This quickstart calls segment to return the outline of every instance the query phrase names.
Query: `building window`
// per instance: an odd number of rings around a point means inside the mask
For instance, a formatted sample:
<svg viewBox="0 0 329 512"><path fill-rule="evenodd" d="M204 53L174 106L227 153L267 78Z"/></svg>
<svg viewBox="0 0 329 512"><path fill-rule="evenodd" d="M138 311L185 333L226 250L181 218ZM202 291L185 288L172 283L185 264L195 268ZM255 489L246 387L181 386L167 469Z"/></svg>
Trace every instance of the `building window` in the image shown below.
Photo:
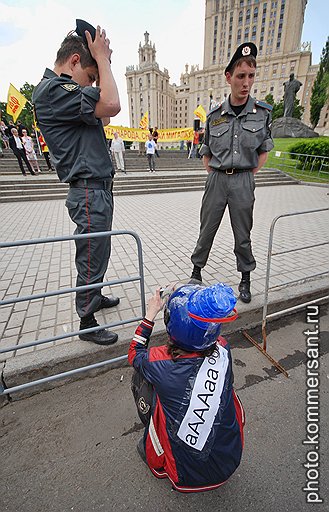
<svg viewBox="0 0 329 512"><path fill-rule="evenodd" d="M246 14L246 24L250 23L250 9L247 9Z"/></svg>
<svg viewBox="0 0 329 512"><path fill-rule="evenodd" d="M237 33L237 43L239 43L240 45L241 41L241 29L239 29Z"/></svg>
<svg viewBox="0 0 329 512"><path fill-rule="evenodd" d="M246 27L245 30L244 36L245 40L248 40L249 36L249 27Z"/></svg>
<svg viewBox="0 0 329 512"><path fill-rule="evenodd" d="M242 25L243 19L243 14L241 10L239 13L238 24L241 25Z"/></svg>
<svg viewBox="0 0 329 512"><path fill-rule="evenodd" d="M257 22L258 16L258 7L255 7L254 10L253 18L254 22Z"/></svg>
<svg viewBox="0 0 329 512"><path fill-rule="evenodd" d="M257 28L258 27L254 26L252 28L252 41L256 40L256 34Z"/></svg>

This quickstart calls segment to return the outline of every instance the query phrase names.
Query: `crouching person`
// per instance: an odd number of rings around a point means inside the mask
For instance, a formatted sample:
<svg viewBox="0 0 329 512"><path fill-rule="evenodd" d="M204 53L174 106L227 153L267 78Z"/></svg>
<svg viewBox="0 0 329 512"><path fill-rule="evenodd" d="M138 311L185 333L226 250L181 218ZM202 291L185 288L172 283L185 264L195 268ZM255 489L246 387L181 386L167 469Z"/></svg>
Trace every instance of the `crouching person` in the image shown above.
<svg viewBox="0 0 329 512"><path fill-rule="evenodd" d="M138 452L157 478L169 478L174 489L183 492L207 491L217 488L229 478L240 464L243 446L244 410L233 388L232 363L229 344L219 335L222 322L234 320L236 316L234 308L236 301L232 289L222 284L217 284L210 287L189 284L172 291L167 302L161 298L159 288L149 301L145 317L137 329L129 349L129 361L136 369L131 384L139 415L145 426L144 436L137 445ZM169 338L165 345L152 347L147 350L155 318L163 306L166 328ZM233 316L228 316L233 310Z"/></svg>

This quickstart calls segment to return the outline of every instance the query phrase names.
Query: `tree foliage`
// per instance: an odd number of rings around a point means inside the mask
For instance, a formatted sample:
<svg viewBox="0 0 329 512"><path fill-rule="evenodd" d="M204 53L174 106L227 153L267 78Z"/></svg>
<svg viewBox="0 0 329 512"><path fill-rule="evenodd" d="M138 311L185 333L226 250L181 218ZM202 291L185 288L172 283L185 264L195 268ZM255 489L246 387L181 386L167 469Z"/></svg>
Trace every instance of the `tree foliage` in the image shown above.
<svg viewBox="0 0 329 512"><path fill-rule="evenodd" d="M23 125L27 127L27 128L30 134L33 129L33 117L32 98L32 94L35 86L26 82L25 82L23 86L20 88L20 91L25 97L28 100L26 104L19 117L19 119L22 123Z"/></svg>
<svg viewBox="0 0 329 512"><path fill-rule="evenodd" d="M319 68L312 90L312 93L310 102L311 106L310 115L312 126L315 127L319 120L322 107L324 106L329 96L329 36L322 51Z"/></svg>
<svg viewBox="0 0 329 512"><path fill-rule="evenodd" d="M266 102L273 106L272 115L272 120L279 119L277 118L283 117L284 111L284 101L283 99L276 103L272 94L268 94L265 98ZM295 97L294 102L294 106L293 117L297 119L301 119L305 108L300 105L300 100Z"/></svg>

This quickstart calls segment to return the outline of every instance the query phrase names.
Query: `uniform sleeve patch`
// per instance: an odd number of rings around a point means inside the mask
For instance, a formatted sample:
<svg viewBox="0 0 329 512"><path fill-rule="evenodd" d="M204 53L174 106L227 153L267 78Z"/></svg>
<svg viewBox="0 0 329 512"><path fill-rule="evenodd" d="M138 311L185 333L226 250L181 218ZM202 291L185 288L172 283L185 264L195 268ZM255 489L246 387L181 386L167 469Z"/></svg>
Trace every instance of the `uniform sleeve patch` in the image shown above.
<svg viewBox="0 0 329 512"><path fill-rule="evenodd" d="M68 84L61 84L60 86L64 89L69 92L72 92L80 88L78 84L66 83Z"/></svg>

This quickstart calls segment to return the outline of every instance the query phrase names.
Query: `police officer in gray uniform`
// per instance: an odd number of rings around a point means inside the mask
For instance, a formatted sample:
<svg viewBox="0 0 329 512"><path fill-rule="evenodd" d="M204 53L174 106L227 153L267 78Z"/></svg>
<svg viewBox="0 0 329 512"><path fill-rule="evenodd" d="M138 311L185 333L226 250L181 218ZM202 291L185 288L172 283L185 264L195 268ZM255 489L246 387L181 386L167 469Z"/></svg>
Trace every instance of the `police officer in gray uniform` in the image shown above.
<svg viewBox="0 0 329 512"><path fill-rule="evenodd" d="M215 108L207 115L205 139L200 151L208 174L200 215L200 234L191 259L194 266L190 282L202 282L201 269L206 265L213 241L222 219L226 206L228 206L235 243L234 247L237 263L237 270L243 274L239 285L240 299L247 303L251 301L250 282L250 272L255 269L256 263L252 253L250 234L253 222L254 191L255 185L254 176L266 161L268 152L274 147L270 131L272 106L254 99L249 94L255 78L257 49L253 43L247 42L239 46L225 70L226 79L231 88L231 94L223 103Z"/></svg>
<svg viewBox="0 0 329 512"><path fill-rule="evenodd" d="M60 181L69 183L69 190L66 203L70 217L76 225L75 234L81 234L106 231L111 230L113 210L112 184L114 171L107 148L103 125L108 123L110 116L116 115L120 110L120 102L116 84L112 74L110 57L112 52L105 31L98 26L96 29L82 20L77 20L77 35L71 34L66 37L57 54L54 70L46 69L43 78L34 91L33 100L37 122L44 136ZM80 240L76 240L77 287L102 282L108 265L110 254L110 239L102 237ZM76 297L76 307L80 320L80 330L98 327L94 313L100 309L116 306L119 302L119 298L102 296L100 288L77 292ZM103 345L114 344L118 338L117 334L105 329L101 329L88 333L80 333L80 339ZM97 87L91 87L96 80Z"/></svg>

